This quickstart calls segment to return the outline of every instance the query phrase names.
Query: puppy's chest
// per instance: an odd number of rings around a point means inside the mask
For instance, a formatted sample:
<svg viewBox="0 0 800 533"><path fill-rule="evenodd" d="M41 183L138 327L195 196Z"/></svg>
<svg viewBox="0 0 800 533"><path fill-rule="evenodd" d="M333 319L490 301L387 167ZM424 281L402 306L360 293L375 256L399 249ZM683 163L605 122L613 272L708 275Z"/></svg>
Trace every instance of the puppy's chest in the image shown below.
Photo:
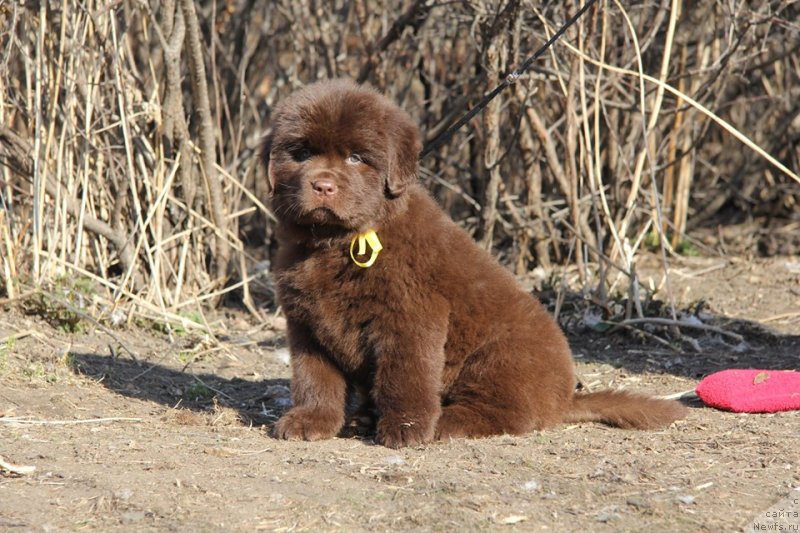
<svg viewBox="0 0 800 533"><path fill-rule="evenodd" d="M288 319L302 324L309 328L321 344L346 367L359 367L374 351L371 332L376 328L375 320L380 314L376 308L382 300L381 282L378 270L370 271L361 268L344 258L322 253L322 257L310 257L280 272L277 277L279 298Z"/></svg>

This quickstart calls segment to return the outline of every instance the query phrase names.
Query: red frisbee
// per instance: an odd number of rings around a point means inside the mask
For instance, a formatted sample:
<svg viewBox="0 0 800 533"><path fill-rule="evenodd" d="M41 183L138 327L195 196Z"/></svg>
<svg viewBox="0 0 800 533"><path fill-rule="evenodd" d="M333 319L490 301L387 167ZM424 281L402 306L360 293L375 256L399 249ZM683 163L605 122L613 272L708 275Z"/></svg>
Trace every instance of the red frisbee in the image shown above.
<svg viewBox="0 0 800 533"><path fill-rule="evenodd" d="M734 412L765 413L800 409L800 372L788 370L730 369L717 372L706 377L697 385L696 392L703 402L710 406Z"/></svg>

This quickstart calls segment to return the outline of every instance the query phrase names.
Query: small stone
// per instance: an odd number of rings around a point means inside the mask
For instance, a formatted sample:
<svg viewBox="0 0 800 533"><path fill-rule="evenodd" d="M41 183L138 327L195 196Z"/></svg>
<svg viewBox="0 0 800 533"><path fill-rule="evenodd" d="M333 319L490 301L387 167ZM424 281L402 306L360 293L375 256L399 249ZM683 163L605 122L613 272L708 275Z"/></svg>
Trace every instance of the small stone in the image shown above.
<svg viewBox="0 0 800 533"><path fill-rule="evenodd" d="M526 491L534 492L539 490L540 488L540 483L536 480L531 480L522 484L522 489Z"/></svg>
<svg viewBox="0 0 800 533"><path fill-rule="evenodd" d="M523 515L510 515L500 520L500 524L509 525L517 524L524 521L528 520L528 517Z"/></svg>
<svg viewBox="0 0 800 533"><path fill-rule="evenodd" d="M733 347L733 351L737 353L744 353L750 351L750 347L748 343L744 341L740 341L737 345Z"/></svg>
<svg viewBox="0 0 800 533"><path fill-rule="evenodd" d="M599 513L595 518L596 522L606 523L612 520L615 516L613 513L608 513L602 512L604 513Z"/></svg>
<svg viewBox="0 0 800 533"><path fill-rule="evenodd" d="M626 500L627 504L639 510L643 509L647 509L651 507L649 503L643 499L635 497L631 497Z"/></svg>
<svg viewBox="0 0 800 533"><path fill-rule="evenodd" d="M282 408L286 408L291 407L293 401L289 398L276 398L271 402L277 407Z"/></svg>
<svg viewBox="0 0 800 533"><path fill-rule="evenodd" d="M131 489L127 488L124 488L119 490L114 493L114 497L119 500L125 501L130 499L133 493Z"/></svg>
<svg viewBox="0 0 800 533"><path fill-rule="evenodd" d="M619 518L619 515L616 507L609 507L601 510L595 517L595 521L603 523L606 523Z"/></svg>
<svg viewBox="0 0 800 533"><path fill-rule="evenodd" d="M127 314L123 310L119 309L114 309L116 310L112 311L109 318L112 325L117 327L123 324L127 321Z"/></svg>
<svg viewBox="0 0 800 533"><path fill-rule="evenodd" d="M290 390L288 386L282 385L269 385L264 391L264 396L267 397L273 398L290 397Z"/></svg>
<svg viewBox="0 0 800 533"><path fill-rule="evenodd" d="M145 512L141 511L127 511L122 513L121 514L120 519L123 524L130 524L141 521L146 517Z"/></svg>

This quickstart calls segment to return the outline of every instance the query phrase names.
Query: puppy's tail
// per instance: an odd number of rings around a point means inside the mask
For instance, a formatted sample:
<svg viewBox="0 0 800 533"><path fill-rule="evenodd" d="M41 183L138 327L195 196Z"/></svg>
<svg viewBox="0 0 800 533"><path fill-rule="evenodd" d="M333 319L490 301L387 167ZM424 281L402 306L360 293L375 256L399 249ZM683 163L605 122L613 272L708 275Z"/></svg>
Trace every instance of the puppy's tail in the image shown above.
<svg viewBox="0 0 800 533"><path fill-rule="evenodd" d="M685 406L676 401L652 398L644 395L615 391L602 391L590 393L576 393L573 397L571 408L564 417L564 422L570 423L581 422L599 422L625 429L654 429L667 426L672 422L685 416L687 411Z"/></svg>

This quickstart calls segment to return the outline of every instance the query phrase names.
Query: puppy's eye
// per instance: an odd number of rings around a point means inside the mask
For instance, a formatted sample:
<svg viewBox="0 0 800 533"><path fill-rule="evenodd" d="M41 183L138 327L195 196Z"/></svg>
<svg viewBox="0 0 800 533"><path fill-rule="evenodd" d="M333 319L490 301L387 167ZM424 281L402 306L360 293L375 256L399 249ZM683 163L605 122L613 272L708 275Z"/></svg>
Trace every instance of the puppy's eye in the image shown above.
<svg viewBox="0 0 800 533"><path fill-rule="evenodd" d="M311 158L312 154L311 150L307 148L298 148L300 149L292 150L291 154L294 160L300 162L305 161Z"/></svg>
<svg viewBox="0 0 800 533"><path fill-rule="evenodd" d="M363 157L358 154L354 153L349 155L346 161L350 164L357 164L364 163Z"/></svg>

